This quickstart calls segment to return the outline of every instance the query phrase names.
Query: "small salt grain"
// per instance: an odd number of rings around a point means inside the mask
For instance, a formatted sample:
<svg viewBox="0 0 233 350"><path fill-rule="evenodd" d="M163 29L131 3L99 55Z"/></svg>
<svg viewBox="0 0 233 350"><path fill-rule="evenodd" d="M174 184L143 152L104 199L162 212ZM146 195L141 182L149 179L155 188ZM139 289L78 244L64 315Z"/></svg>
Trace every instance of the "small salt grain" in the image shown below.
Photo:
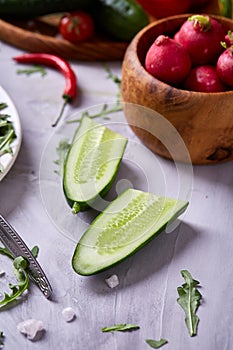
<svg viewBox="0 0 233 350"><path fill-rule="evenodd" d="M36 341L40 339L43 335L45 331L45 329L42 321L34 319L28 319L26 320L21 322L17 325L17 329L23 334L30 340L32 341Z"/></svg>
<svg viewBox="0 0 233 350"><path fill-rule="evenodd" d="M71 307L67 307L62 310L62 314L64 318L64 319L66 322L70 322L74 320L75 316L76 316L74 311Z"/></svg>
<svg viewBox="0 0 233 350"><path fill-rule="evenodd" d="M119 279L117 275L115 274L113 274L113 275L106 279L105 280L106 284L111 288L114 288L119 285Z"/></svg>

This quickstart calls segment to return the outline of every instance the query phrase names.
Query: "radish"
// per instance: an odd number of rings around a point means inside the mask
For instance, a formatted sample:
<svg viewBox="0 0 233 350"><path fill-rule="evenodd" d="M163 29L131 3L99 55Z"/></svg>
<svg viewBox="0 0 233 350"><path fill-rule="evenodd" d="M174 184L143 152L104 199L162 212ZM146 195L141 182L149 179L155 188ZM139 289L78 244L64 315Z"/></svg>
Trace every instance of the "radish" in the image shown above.
<svg viewBox="0 0 233 350"><path fill-rule="evenodd" d="M148 72L158 79L166 83L173 85L178 84L183 81L189 72L191 68L191 61L187 50L173 39L167 36L163 35L159 35L151 46L147 52L145 60L145 67Z"/></svg>
<svg viewBox="0 0 233 350"><path fill-rule="evenodd" d="M218 76L217 72L215 67L210 65L205 65L201 66L197 66L192 69L184 82L184 87L188 90L200 92L218 92L225 91L226 89L225 85L223 84Z"/></svg>
<svg viewBox="0 0 233 350"><path fill-rule="evenodd" d="M217 58L223 49L221 45L221 41L224 40L225 34L222 25L216 20L208 16L204 15L193 15L186 20L182 25L177 33L175 34L174 39L179 43L183 45L188 51L193 65L204 65L214 63L217 61Z"/></svg>
<svg viewBox="0 0 233 350"><path fill-rule="evenodd" d="M222 44L223 47L226 48L231 46L232 44L233 46L233 36L232 31L229 30L227 34L226 36L225 34L225 42L223 43Z"/></svg>
<svg viewBox="0 0 233 350"><path fill-rule="evenodd" d="M219 56L216 67L217 67L217 72L221 80L226 84L232 87L233 87L233 46L232 46L227 49Z"/></svg>

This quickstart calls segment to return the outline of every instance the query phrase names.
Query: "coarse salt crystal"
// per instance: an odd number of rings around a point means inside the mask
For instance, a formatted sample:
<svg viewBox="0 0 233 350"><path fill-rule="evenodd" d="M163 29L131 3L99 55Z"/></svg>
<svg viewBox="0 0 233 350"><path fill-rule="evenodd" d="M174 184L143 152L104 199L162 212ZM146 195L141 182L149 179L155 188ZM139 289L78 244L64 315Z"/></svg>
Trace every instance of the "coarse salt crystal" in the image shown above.
<svg viewBox="0 0 233 350"><path fill-rule="evenodd" d="M111 288L114 288L119 285L119 279L117 275L115 274L113 274L113 275L106 279L105 280L106 284Z"/></svg>
<svg viewBox="0 0 233 350"><path fill-rule="evenodd" d="M62 314L66 322L71 322L75 317L76 316L74 311L71 307L67 307L62 310Z"/></svg>
<svg viewBox="0 0 233 350"><path fill-rule="evenodd" d="M42 321L34 319L28 319L26 320L21 322L17 325L17 329L23 334L26 335L27 339L34 341L36 341L40 339L44 333L45 331L45 329Z"/></svg>

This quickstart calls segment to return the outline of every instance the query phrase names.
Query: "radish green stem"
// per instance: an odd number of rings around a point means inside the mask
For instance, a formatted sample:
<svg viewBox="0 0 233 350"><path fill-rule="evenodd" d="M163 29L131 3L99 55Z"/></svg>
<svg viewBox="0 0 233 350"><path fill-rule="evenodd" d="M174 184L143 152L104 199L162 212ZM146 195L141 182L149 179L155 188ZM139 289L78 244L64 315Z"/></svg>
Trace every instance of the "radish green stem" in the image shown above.
<svg viewBox="0 0 233 350"><path fill-rule="evenodd" d="M203 31L208 31L211 27L210 17L208 16L198 15L194 15L188 18L189 22L190 21L194 20L194 27L196 27L198 23L199 24Z"/></svg>

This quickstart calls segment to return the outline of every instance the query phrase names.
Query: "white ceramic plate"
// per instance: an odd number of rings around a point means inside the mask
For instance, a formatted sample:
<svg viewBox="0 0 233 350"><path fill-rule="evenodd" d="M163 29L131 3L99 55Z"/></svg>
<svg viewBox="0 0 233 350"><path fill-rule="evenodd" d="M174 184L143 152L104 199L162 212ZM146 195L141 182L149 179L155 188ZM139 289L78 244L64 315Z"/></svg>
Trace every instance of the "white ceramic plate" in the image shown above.
<svg viewBox="0 0 233 350"><path fill-rule="evenodd" d="M0 85L0 103L5 103L7 104L7 108L0 112L6 114L10 116L9 120L13 122L13 124L15 131L17 137L16 138L11 145L13 152L13 154L5 154L0 157L0 162L3 166L4 170L0 174L0 181L5 177L11 168L15 161L17 157L18 153L20 149L22 137L21 126L19 116L15 106L12 100L5 90Z"/></svg>
<svg viewBox="0 0 233 350"><path fill-rule="evenodd" d="M82 110L71 117L59 127L55 131L45 148L42 156L40 170L40 189L43 203L48 214L55 226L67 237L77 242L88 227L96 215L114 198L124 190L129 187L134 188L164 196L188 200L191 192L190 190L192 182L192 169L189 165L180 167L177 165L154 154L142 144L132 131L126 121L123 111L115 112L108 116L111 118L107 120L100 118L95 119L96 122L104 124L111 129L120 133L128 138L128 142L117 177L108 195L102 200L98 208L93 208L85 212L81 212L76 215L72 214L71 209L67 203L63 192L62 179L61 174L56 173L61 169L54 163L58 159L57 148L60 141L66 140L70 143L73 137L75 131L80 123L66 123L69 121L81 118ZM102 106L95 106L88 109L89 116L98 113Z"/></svg>

